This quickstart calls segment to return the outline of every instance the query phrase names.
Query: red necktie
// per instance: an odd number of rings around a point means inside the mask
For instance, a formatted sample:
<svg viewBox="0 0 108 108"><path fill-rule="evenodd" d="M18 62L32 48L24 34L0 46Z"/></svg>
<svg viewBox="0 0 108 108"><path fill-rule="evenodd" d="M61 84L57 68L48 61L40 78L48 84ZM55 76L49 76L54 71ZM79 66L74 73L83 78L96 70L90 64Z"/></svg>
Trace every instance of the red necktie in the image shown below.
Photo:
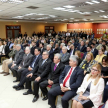
<svg viewBox="0 0 108 108"><path fill-rule="evenodd" d="M63 83L64 88L66 83L67 82L71 75L72 71L73 68L71 68L69 73L65 79Z"/></svg>

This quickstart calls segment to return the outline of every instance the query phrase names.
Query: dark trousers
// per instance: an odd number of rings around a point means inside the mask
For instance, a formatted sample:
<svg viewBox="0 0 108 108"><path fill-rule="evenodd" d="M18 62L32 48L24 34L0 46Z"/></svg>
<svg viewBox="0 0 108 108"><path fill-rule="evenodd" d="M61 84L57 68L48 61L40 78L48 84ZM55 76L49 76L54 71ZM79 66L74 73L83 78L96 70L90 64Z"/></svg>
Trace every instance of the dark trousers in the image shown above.
<svg viewBox="0 0 108 108"><path fill-rule="evenodd" d="M104 104L107 100L108 98L108 85L106 85L104 89L103 98L103 99Z"/></svg>
<svg viewBox="0 0 108 108"><path fill-rule="evenodd" d="M46 80L42 82L39 84L41 90L43 94L43 96L47 96L48 92L47 87L49 84L48 85L48 80ZM55 84L54 83L51 87L51 89L59 85L59 83Z"/></svg>
<svg viewBox="0 0 108 108"><path fill-rule="evenodd" d="M19 86L24 86L24 84L26 81L26 76L30 73L32 72L27 69L26 69L22 72L20 82L18 85Z"/></svg>
<svg viewBox="0 0 108 108"><path fill-rule="evenodd" d="M68 108L69 106L69 105L68 101L73 98L76 94L76 91L71 91L71 90L64 93L62 92L60 86L56 86L58 87L55 87L49 90L48 93L48 104L51 105L52 108L56 108L55 103L56 97L59 95L63 95L62 99L61 97L62 108Z"/></svg>

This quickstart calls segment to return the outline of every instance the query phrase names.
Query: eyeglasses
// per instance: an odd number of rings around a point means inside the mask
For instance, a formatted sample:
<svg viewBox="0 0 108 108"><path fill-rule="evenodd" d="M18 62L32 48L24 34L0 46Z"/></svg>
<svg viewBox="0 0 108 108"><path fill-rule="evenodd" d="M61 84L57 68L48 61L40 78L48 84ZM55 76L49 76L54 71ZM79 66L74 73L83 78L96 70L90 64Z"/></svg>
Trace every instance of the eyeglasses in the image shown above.
<svg viewBox="0 0 108 108"><path fill-rule="evenodd" d="M95 71L99 71L97 70L92 68L91 70Z"/></svg>

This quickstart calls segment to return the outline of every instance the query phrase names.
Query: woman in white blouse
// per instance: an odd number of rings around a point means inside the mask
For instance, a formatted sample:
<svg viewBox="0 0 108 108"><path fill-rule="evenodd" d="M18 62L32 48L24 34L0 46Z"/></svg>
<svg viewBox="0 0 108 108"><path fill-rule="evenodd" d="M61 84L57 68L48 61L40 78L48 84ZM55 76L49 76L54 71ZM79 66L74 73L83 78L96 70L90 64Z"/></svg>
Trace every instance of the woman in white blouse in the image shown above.
<svg viewBox="0 0 108 108"><path fill-rule="evenodd" d="M81 87L78 88L77 93L78 95L73 98L73 103L72 108L84 108L82 107L86 108L90 108L92 107L94 108L98 108L101 103L102 99L102 95L104 88L104 81L101 77L101 65L99 64L95 64L92 66L91 73L87 75L86 75L81 86Z"/></svg>

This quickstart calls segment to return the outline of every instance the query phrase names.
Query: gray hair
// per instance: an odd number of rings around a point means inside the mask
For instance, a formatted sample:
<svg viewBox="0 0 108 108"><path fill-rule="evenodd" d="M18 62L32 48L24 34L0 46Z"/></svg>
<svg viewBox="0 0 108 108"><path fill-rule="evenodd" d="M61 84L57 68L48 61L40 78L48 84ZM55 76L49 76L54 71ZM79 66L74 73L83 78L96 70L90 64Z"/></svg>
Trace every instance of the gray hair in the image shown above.
<svg viewBox="0 0 108 108"><path fill-rule="evenodd" d="M64 50L67 50L67 47L65 46L61 47L66 49Z"/></svg>
<svg viewBox="0 0 108 108"><path fill-rule="evenodd" d="M69 59L74 61L74 63L75 61L77 66L78 64L78 57L76 55L72 55L72 57L71 55Z"/></svg>
<svg viewBox="0 0 108 108"><path fill-rule="evenodd" d="M44 53L45 51L48 56L49 54L49 53L47 50L43 51Z"/></svg>
<svg viewBox="0 0 108 108"><path fill-rule="evenodd" d="M30 47L26 46L28 47L25 48L30 50Z"/></svg>
<svg viewBox="0 0 108 108"><path fill-rule="evenodd" d="M61 59L61 54L57 53L53 56L57 56L60 61Z"/></svg>
<svg viewBox="0 0 108 108"><path fill-rule="evenodd" d="M21 47L21 44L20 44L15 45Z"/></svg>
<svg viewBox="0 0 108 108"><path fill-rule="evenodd" d="M52 47L49 43L47 46L51 48Z"/></svg>
<svg viewBox="0 0 108 108"><path fill-rule="evenodd" d="M66 45L63 43L60 44L62 47Z"/></svg>

